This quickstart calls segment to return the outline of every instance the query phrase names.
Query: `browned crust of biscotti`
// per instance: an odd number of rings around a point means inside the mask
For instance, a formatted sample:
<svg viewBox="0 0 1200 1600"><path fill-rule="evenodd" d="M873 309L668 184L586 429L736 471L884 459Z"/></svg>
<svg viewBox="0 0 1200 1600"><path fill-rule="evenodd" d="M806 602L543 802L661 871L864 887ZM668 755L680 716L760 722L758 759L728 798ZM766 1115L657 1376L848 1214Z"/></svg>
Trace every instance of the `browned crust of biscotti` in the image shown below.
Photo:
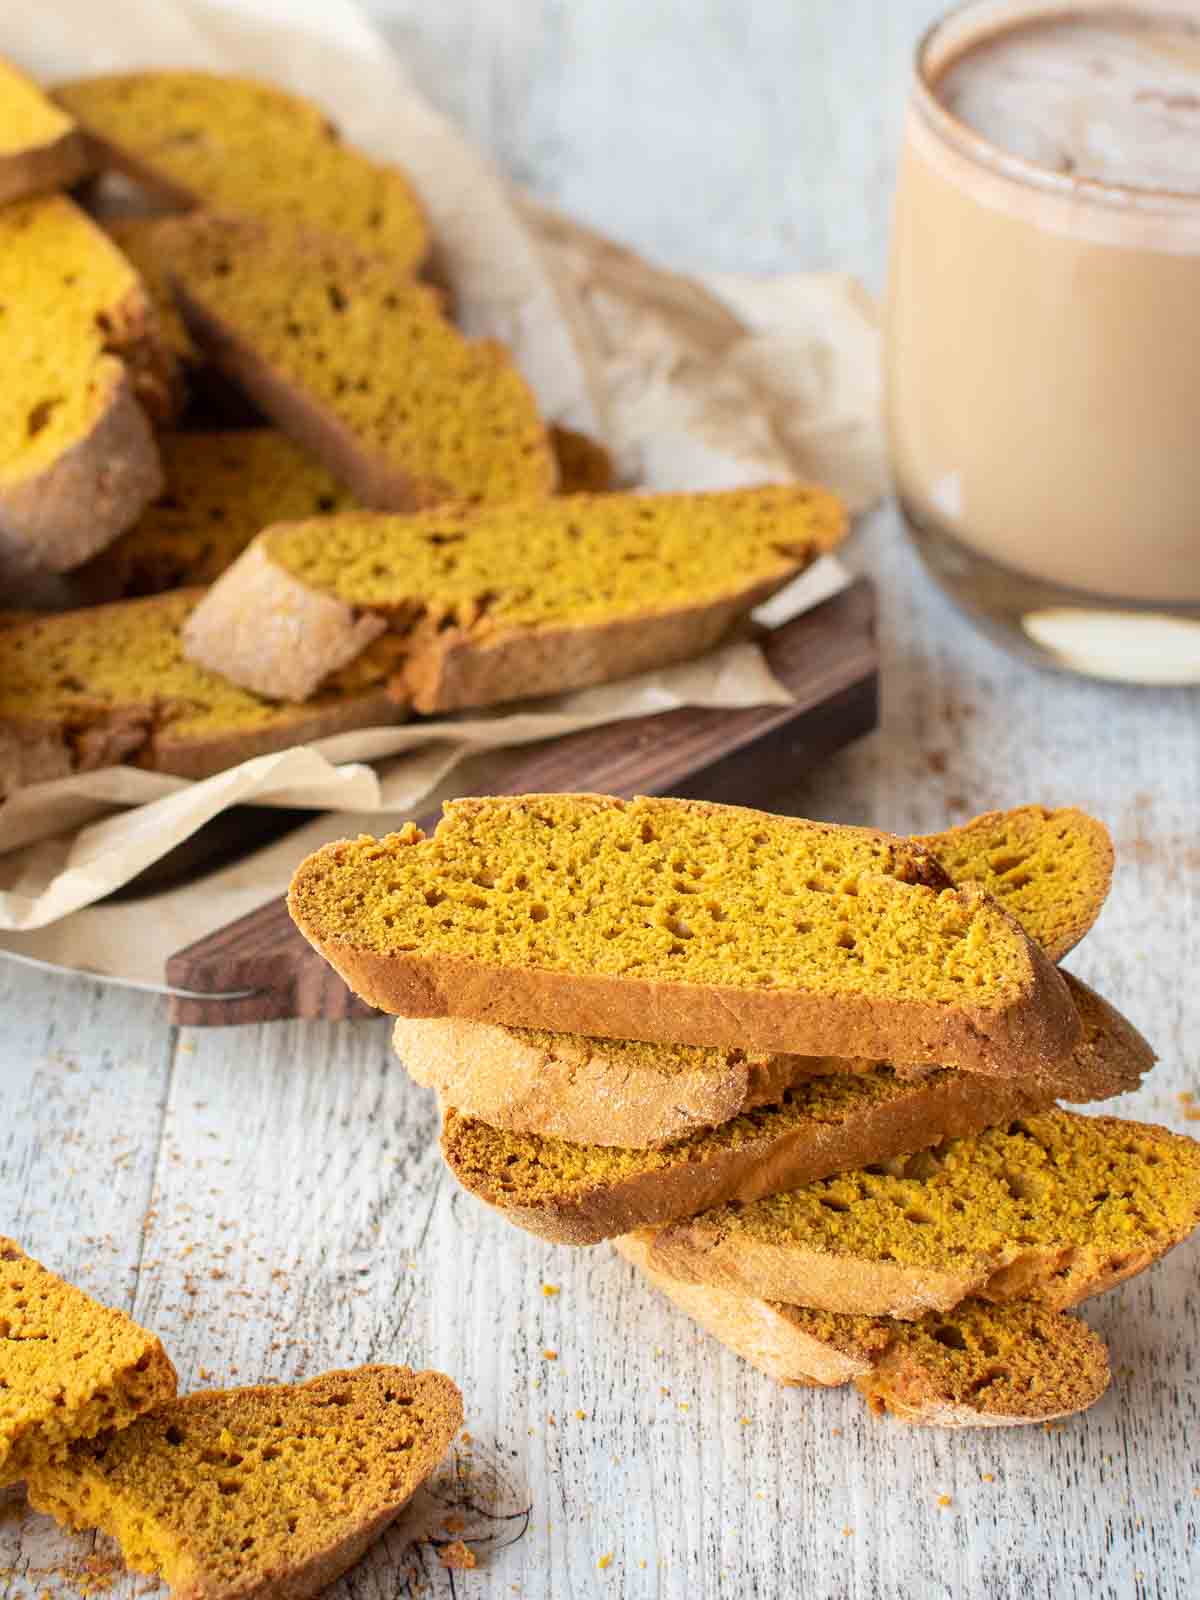
<svg viewBox="0 0 1200 1600"><path fill-rule="evenodd" d="M157 730L137 763L154 770L189 779L202 779L259 755L271 754L342 733L370 727L384 727L407 720L409 709L384 690L372 690L312 707L309 714L259 728L225 734L175 738L169 723Z"/></svg>
<svg viewBox="0 0 1200 1600"><path fill-rule="evenodd" d="M52 141L0 156L0 205L50 191L66 189L83 179L93 168L87 140L77 128L66 130Z"/></svg>
<svg viewBox="0 0 1200 1600"><path fill-rule="evenodd" d="M666 1073L609 1048L606 1040L574 1034L512 1028L463 1018L400 1018L394 1023L393 1045L414 1080L433 1089L460 1113L509 1131L556 1137L577 1143L653 1149L730 1119L744 1111L777 1102L787 1088L807 1078L870 1071L881 1063L864 1059L726 1050L711 1062ZM1072 975L1063 973L1083 1022L1083 1035L1071 1053L1054 1067L1045 1086L1052 1098L1083 1102L1104 1100L1135 1089L1156 1058L1148 1043L1120 1013ZM900 1069L909 1079L937 1069L931 1066Z"/></svg>
<svg viewBox="0 0 1200 1600"><path fill-rule="evenodd" d="M798 562L795 567L775 578L761 580L715 602L695 604L669 612L614 619L606 623L506 630L479 640L463 628L433 634L403 659L396 681L417 710L425 714L448 712L502 701L562 693L692 659L716 645L741 618L780 589L808 563Z"/></svg>
<svg viewBox="0 0 1200 1600"><path fill-rule="evenodd" d="M795 1126L690 1160L686 1145L670 1169L656 1162L615 1182L577 1183L534 1204L517 1202L505 1188L505 1171L480 1171L466 1160L459 1137L460 1117L445 1106L441 1150L453 1174L463 1186L519 1227L555 1242L585 1246L644 1227L689 1217L730 1201L747 1202L862 1166L929 1148L948 1138L969 1135L996 1123L1046 1107L1050 1102L1033 1088L1008 1080L946 1071L911 1083L905 1096L868 1104L862 1111L839 1122Z"/></svg>
<svg viewBox="0 0 1200 1600"><path fill-rule="evenodd" d="M525 969L421 951L380 953L324 936L305 923L295 890L309 863L299 869L289 900L300 931L360 996L379 1009L397 1015L435 1017L450 1016L599 1036L816 1055L832 1054L919 1065L948 1064L978 1073L1031 1078L1046 1075L1078 1041L1079 1016L1060 975L1034 946L1028 945L1030 980L1025 993L1006 1008L946 1007L933 1002L819 994ZM951 892L974 898L979 892L969 889Z"/></svg>
<svg viewBox="0 0 1200 1600"><path fill-rule="evenodd" d="M787 1088L802 1078L850 1071L856 1065L839 1059L727 1051L711 1064L665 1073L606 1050L607 1041L570 1034L533 1033L460 1018L397 1018L392 1043L411 1076L460 1112L502 1129L625 1148L655 1148L726 1121L745 1110L779 1100Z"/></svg>
<svg viewBox="0 0 1200 1600"><path fill-rule="evenodd" d="M90 431L36 474L0 488L0 540L15 560L22 556L51 571L63 572L82 564L135 522L150 501L163 491L164 483L158 452L147 415L137 400L132 371L115 357L103 357L96 369L97 408Z"/></svg>
<svg viewBox="0 0 1200 1600"><path fill-rule="evenodd" d="M653 1243L654 1264L674 1277L822 1310L912 1320L931 1310L949 1310L972 1296L995 1302L1025 1298L1058 1312L1104 1292L1153 1265L1191 1233L1200 1221L1199 1215L1155 1244L1132 1250L1117 1244L1028 1243L1009 1238L997 1240L970 1255L964 1250L938 1267L862 1258L805 1247L794 1241L777 1243L747 1236L703 1216L664 1225ZM1151 1142L1179 1137L1152 1125L1136 1124L1140 1134ZM775 1193L802 1185L778 1184Z"/></svg>
<svg viewBox="0 0 1200 1600"><path fill-rule="evenodd" d="M1105 1100L1136 1089L1157 1058L1154 1051L1137 1029L1115 1008L1075 976L1064 971L1063 976L1080 1018L1082 1033L1074 1048L1051 1069L1045 1081L1057 1099L1078 1102Z"/></svg>
<svg viewBox="0 0 1200 1600"><path fill-rule="evenodd" d="M368 645L387 631L387 619L382 614L357 610L331 595L303 583L272 560L261 537L254 540L226 572L220 575L185 623L182 634L185 657L256 693L292 701L307 700L332 672L356 659Z"/></svg>
<svg viewBox="0 0 1200 1600"><path fill-rule="evenodd" d="M766 1375L786 1386L839 1386L871 1373L887 1341L887 1334L864 1319L862 1340L819 1339L806 1329L804 1319L794 1308L744 1294L681 1282L658 1269L652 1261L653 1230L646 1229L613 1240L616 1250L636 1267L651 1284L706 1331Z"/></svg>

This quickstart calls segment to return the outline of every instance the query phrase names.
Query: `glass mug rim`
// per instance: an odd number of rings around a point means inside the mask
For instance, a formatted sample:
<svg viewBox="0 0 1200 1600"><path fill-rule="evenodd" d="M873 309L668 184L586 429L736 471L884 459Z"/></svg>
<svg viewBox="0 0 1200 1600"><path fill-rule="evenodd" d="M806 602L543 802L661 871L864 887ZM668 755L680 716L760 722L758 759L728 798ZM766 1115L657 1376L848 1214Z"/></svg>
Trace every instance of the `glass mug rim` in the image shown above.
<svg viewBox="0 0 1200 1600"><path fill-rule="evenodd" d="M1089 203L1109 209L1200 217L1200 194L1161 187L1129 185L1054 171L1001 148L954 115L938 98L933 87L945 68L969 49L1022 24L1087 17L1091 15L1174 18L1196 23L1200 43L1200 4L1152 0L1114 4L1114 0L980 0L964 0L937 18L920 34L913 52L909 101L929 130L960 156L1021 187L1037 190L1078 204ZM945 52L936 59L939 45Z"/></svg>

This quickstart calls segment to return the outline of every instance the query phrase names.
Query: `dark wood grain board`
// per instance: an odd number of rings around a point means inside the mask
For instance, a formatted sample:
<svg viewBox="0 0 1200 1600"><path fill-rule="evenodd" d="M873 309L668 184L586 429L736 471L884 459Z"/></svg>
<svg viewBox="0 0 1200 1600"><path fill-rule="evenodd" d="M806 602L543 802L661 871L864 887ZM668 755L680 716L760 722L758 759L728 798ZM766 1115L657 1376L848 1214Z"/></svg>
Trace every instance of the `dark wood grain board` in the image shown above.
<svg viewBox="0 0 1200 1600"><path fill-rule="evenodd" d="M768 807L806 768L875 726L879 709L874 585L861 578L814 610L765 634L762 643L772 671L795 695L794 704L733 711L689 707L575 733L516 752L500 793L588 791L622 795L666 793ZM336 1019L373 1015L294 928L281 897L169 957L166 982L191 994L171 999L172 1019L181 1024L214 1026L298 1017ZM428 831L437 823L435 815L417 819Z"/></svg>

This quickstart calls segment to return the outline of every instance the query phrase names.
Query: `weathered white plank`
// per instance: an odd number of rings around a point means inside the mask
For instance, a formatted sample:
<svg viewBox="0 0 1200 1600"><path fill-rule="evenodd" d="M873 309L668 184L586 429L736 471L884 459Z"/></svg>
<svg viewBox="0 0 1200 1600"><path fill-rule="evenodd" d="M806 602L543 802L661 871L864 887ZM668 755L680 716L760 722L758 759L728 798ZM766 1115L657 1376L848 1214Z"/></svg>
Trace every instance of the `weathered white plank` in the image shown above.
<svg viewBox="0 0 1200 1600"><path fill-rule="evenodd" d="M1086 1311L1114 1351L1115 1391L1090 1415L1061 1429L951 1436L874 1422L851 1392L778 1391L657 1300L607 1248L571 1253L520 1235L455 1190L436 1162L430 1102L389 1061L386 1024L169 1033L158 1001L0 967L0 1221L46 1260L160 1328L187 1384L298 1376L366 1359L433 1362L463 1383L483 1503L502 1512L533 1505L527 1536L455 1584L469 1600L597 1595L835 1600L1192 1598L1200 1589L1200 1366L1196 1244ZM672 264L762 270L836 264L880 283L903 74L914 35L939 7L930 0L738 4L733 0L441 0L374 0L424 84L518 180ZM1026 799L1080 803L1107 818L1121 861L1110 907L1070 964L1141 1023L1164 1057L1149 1086L1120 1109L1189 1130L1179 1092L1200 1090L1197 1053L1200 731L1196 694L1111 689L1032 673L984 643L927 585L887 514L858 536L853 558L882 584L885 699L882 733L796 783L795 811L916 830ZM0 1502L0 1596L68 1591L80 1548L34 1517L6 1519ZM393 1600L415 1556L400 1530L338 1592L362 1600ZM449 1579L424 1558L431 1593L449 1595ZM121 1579L114 1600L128 1600L145 1585Z"/></svg>

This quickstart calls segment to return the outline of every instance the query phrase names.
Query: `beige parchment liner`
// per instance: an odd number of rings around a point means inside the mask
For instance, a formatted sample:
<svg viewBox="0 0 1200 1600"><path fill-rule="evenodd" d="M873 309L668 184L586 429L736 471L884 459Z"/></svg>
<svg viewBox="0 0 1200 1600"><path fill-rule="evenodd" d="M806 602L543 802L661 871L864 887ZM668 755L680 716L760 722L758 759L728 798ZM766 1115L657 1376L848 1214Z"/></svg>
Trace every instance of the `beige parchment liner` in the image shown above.
<svg viewBox="0 0 1200 1600"><path fill-rule="evenodd" d="M401 161L419 187L438 241L438 268L453 287L457 316L469 334L498 336L512 347L547 416L589 430L612 448L624 483L652 488L726 487L769 480L818 480L840 491L855 512L875 504L887 483L879 413L878 339L872 303L854 279L826 273L757 280L729 275L690 278L656 269L631 252L510 191L485 159L426 103L382 38L349 0L123 0L96 30L94 0L47 0L37 7L0 7L0 51L46 81L100 71L188 65L261 75L321 101L348 137L375 155ZM737 642L683 666L493 714L352 733L249 762L197 784L121 766L33 787L0 806L0 951L157 988L165 956L283 890L296 860L319 842L361 829L378 831L450 794L484 790L499 780L507 748L578 729L689 704L733 707L787 701L756 646ZM227 807L247 802L328 810L331 814L203 880L124 904L95 904ZM845 574L827 559L770 603L771 622L797 614L839 588Z"/></svg>

